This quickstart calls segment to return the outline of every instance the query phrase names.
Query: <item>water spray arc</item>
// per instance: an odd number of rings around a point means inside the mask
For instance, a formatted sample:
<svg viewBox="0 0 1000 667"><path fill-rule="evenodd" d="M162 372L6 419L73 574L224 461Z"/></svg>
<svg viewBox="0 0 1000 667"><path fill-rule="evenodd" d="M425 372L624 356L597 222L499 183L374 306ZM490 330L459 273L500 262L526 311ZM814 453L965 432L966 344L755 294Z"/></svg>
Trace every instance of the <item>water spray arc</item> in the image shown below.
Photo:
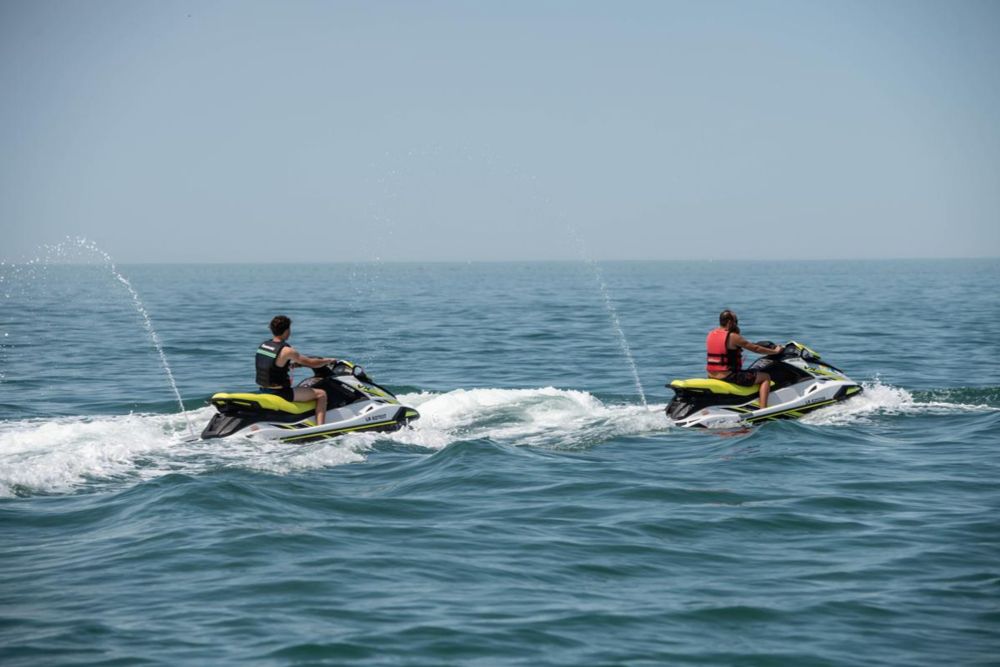
<svg viewBox="0 0 1000 667"><path fill-rule="evenodd" d="M616 335L623 355L630 369L635 387L644 407L649 407L635 360L620 320L620 318L601 268L588 254L583 240L576 229L571 225L567 223L567 230L569 234L576 242L577 248L582 261L591 268L600 292L613 329Z"/></svg>
<svg viewBox="0 0 1000 667"><path fill-rule="evenodd" d="M629 366L637 392L644 406L648 408L648 402L640 378L637 366L618 314L601 269L594 261L588 261L593 270L611 322L616 334L623 354Z"/></svg>
<svg viewBox="0 0 1000 667"><path fill-rule="evenodd" d="M115 278L128 292L148 334L156 350L170 386L179 406L180 413L184 416L190 435L194 437L194 429L189 417L186 413L181 395L165 353L163 345L153 325L149 314L135 289L125 276L119 272L111 256L92 241L85 238L70 239L80 248L95 253L103 259L106 266Z"/></svg>

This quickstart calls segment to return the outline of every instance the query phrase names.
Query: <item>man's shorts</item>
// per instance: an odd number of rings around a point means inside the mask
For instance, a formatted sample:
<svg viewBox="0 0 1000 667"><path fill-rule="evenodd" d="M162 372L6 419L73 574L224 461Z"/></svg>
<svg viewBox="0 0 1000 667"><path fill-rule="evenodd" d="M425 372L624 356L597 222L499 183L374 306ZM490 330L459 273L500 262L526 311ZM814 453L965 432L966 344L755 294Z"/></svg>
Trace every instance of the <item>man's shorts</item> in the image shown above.
<svg viewBox="0 0 1000 667"><path fill-rule="evenodd" d="M756 379L757 373L754 371L741 370L730 373L723 381L741 386L748 387L753 386L757 384Z"/></svg>
<svg viewBox="0 0 1000 667"><path fill-rule="evenodd" d="M294 400L294 389L290 387L272 388L265 388L263 387L260 389L261 393L275 395L290 402Z"/></svg>

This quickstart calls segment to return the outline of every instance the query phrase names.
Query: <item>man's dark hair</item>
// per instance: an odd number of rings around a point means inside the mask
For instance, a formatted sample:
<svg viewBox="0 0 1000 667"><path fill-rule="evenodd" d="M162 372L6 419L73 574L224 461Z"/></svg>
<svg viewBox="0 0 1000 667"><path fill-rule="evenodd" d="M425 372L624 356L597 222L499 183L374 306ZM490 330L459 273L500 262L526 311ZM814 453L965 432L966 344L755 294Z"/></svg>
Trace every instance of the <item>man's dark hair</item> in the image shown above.
<svg viewBox="0 0 1000 667"><path fill-rule="evenodd" d="M289 329L292 321L287 316L279 315L273 318L270 323L270 330L276 337Z"/></svg>
<svg viewBox="0 0 1000 667"><path fill-rule="evenodd" d="M719 319L720 326L725 328L730 329L736 325L738 321L737 316L731 310L727 309L720 312Z"/></svg>

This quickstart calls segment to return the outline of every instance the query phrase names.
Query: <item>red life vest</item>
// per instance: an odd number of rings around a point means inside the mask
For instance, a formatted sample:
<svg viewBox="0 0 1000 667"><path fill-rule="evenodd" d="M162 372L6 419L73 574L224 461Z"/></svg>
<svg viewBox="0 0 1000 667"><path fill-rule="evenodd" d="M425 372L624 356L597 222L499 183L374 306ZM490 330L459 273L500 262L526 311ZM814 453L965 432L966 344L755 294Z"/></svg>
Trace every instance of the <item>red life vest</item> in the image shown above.
<svg viewBox="0 0 1000 667"><path fill-rule="evenodd" d="M723 328L717 328L708 333L706 340L707 356L707 372L735 372L740 370L742 366L742 356L740 348L728 349L729 331Z"/></svg>

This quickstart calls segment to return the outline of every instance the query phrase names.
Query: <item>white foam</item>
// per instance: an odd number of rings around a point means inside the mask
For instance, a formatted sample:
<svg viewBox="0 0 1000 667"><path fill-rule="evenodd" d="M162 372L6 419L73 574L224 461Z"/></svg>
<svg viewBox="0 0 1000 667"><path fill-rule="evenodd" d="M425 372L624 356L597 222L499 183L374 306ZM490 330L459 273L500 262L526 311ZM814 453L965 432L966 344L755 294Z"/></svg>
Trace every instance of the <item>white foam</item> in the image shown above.
<svg viewBox="0 0 1000 667"><path fill-rule="evenodd" d="M215 409L208 407L182 414L85 417L0 421L0 497L19 493L68 493L93 484L130 484L175 472L195 474L227 467L281 474L336 466L362 461L375 443L386 440L436 450L459 441L486 438L503 443L567 449L588 446L618 437L660 432L669 428L662 405L606 404L587 392L548 387L531 389L482 388L438 393L419 393L400 396L401 403L418 408L422 416L412 427L392 433L347 435L337 439L299 445L242 438L186 442L187 419L199 425L207 423ZM915 400L909 391L875 381L863 384L864 393L806 416L802 422L817 425L847 425L871 422L874 416L890 414L949 414L998 410L987 406Z"/></svg>
<svg viewBox="0 0 1000 667"><path fill-rule="evenodd" d="M186 425L183 417L172 415L130 415L110 417L70 417L47 420L28 420L0 422L0 495L9 496L18 488L46 492L65 492L92 480L107 480L129 476L143 476L142 459L166 450Z"/></svg>
<svg viewBox="0 0 1000 667"><path fill-rule="evenodd" d="M283 475L299 471L320 469L364 461L364 451L369 447L368 443L342 439L292 445L274 440L252 440L238 437L199 443L202 448L211 448L205 454L205 460L214 461L217 466L246 469Z"/></svg>
<svg viewBox="0 0 1000 667"><path fill-rule="evenodd" d="M284 443L236 438L212 441L187 441L187 419L199 424L207 423L215 408L204 408L183 414L159 415L139 414L97 417L71 417L0 422L0 497L9 497L19 492L40 493L69 493L89 484L132 483L176 472L195 474L218 468L239 468L285 474L292 471L328 467L363 460L364 443L334 441L293 446Z"/></svg>
<svg viewBox="0 0 1000 667"><path fill-rule="evenodd" d="M487 438L511 444L561 448L584 446L621 436L654 432L669 428L661 407L603 403L587 392L549 388L536 389L461 389L441 394L423 393L400 396L402 403L416 407L422 416L412 427L394 433L349 435L333 440L295 445L237 437L211 441L186 441L187 419L197 424L207 423L215 409L208 407L178 415L134 415L21 420L0 422L0 497L19 493L70 493L89 485L130 484L175 472L197 474L211 470L233 468L284 474L363 461L374 443L386 440L436 450L461 440Z"/></svg>
<svg viewBox="0 0 1000 667"><path fill-rule="evenodd" d="M422 417L410 428L389 435L396 442L437 449L444 447L458 440L485 438L516 444L559 447L593 443L619 436L646 433L668 428L661 406L645 406L625 404L607 405L587 392L546 387L534 389L496 389L492 388L460 389L442 394L421 393L401 396L400 401L418 408Z"/></svg>
<svg viewBox="0 0 1000 667"><path fill-rule="evenodd" d="M917 401L910 392L904 389L887 385L877 379L871 382L862 382L863 392L845 401L819 410L804 417L802 422L817 425L845 425L871 422L873 417L879 415L888 415L949 414L992 411L997 409L982 405L972 405L934 401Z"/></svg>

